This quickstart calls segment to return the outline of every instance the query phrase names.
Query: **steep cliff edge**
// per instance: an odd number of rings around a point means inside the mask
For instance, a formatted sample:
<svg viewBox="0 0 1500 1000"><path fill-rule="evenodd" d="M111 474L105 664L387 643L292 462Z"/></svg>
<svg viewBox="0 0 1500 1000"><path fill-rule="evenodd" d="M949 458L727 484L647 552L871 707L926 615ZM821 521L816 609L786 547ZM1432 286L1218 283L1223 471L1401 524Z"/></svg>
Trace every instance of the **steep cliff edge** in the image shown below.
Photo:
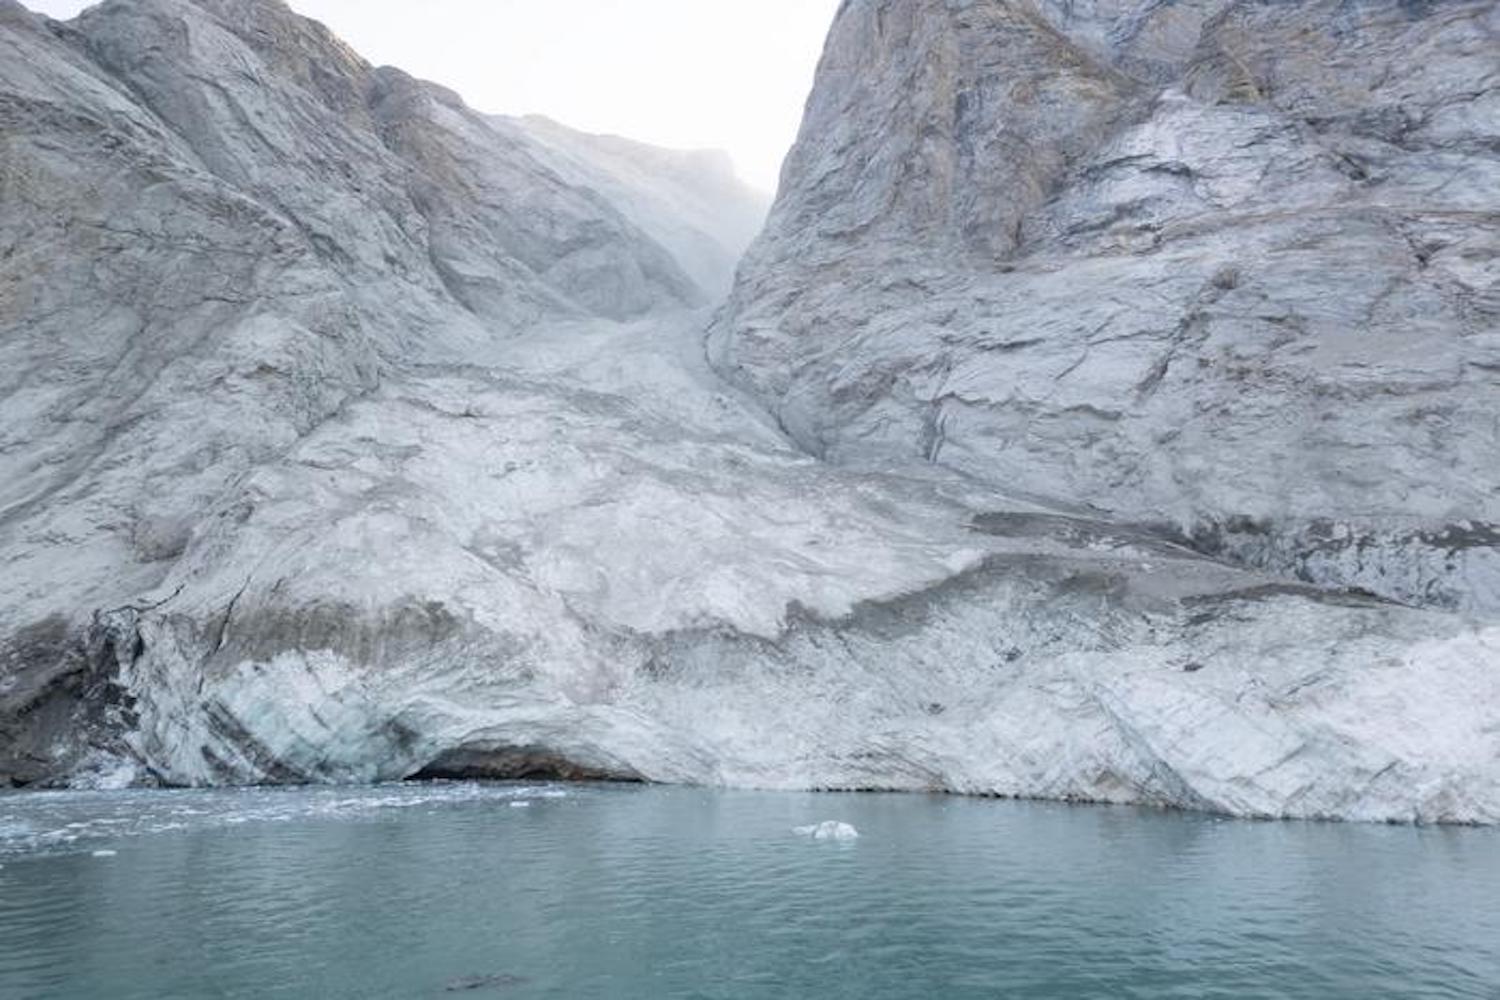
<svg viewBox="0 0 1500 1000"><path fill-rule="evenodd" d="M1207 552L1315 582L1357 587L1418 604L1500 611L1500 213L1500 11L1490 2L1415 3L1096 0L863 0L842 6L768 228L749 256L712 342L718 369L762 397L798 443L831 460L859 464L915 455L979 478L1133 523L1163 526Z"/></svg>
<svg viewBox="0 0 1500 1000"><path fill-rule="evenodd" d="M1030 233L1127 104L1146 112L1221 11L1191 5L852 3L842 12L779 207L714 335L715 351L745 352L737 379L776 404L796 440L838 458L846 434L875 469L812 458L710 368L702 350L707 276L748 208L737 199L715 220L702 195L724 185L714 164L525 121L481 117L444 89L368 65L324 30L271 0L114 0L63 26L0 0L0 570L0 780L18 784L211 784L550 774L779 787L918 789L1171 805L1241 815L1500 823L1500 631L1488 620L1234 566L1187 538L1104 515L1069 487L1072 466L968 467L961 421L936 422L923 450L900 443L909 383L883 374L890 350L934 357L935 324L908 323L941 304L954 357L1016 358L1038 345L959 309L971 300L1041 309ZM1095 298L1073 267L1127 266L1132 253L1071 250L1057 233L1052 299L1121 310L1139 283L1126 271ZM815 348L851 380L826 401L810 390ZM969 152L952 157L931 114L964 119ZM994 85L947 90L979 58ZM690 175L659 169L643 187L637 165L657 158ZM1007 94L1035 102L1011 122Z"/></svg>
<svg viewBox="0 0 1500 1000"><path fill-rule="evenodd" d="M625 319L698 305L710 295L686 274L699 261L679 258L615 207L635 179L617 178L607 193L550 169L540 142L498 127L443 89L367 63L322 27L273 2L160 0L104 3L66 24L45 20L8 0L0 6L0 388L0 560L0 620L10 677L0 683L0 759L19 712L40 719L56 688L62 705L97 683L80 679L84 629L96 611L128 608L160 582L251 470L281 457L305 436L414 364L461 360L539 324L596 318ZM0 766L19 775L50 773L50 753L26 743L38 763ZM652 193L672 190L673 178L657 178ZM750 196L729 211L756 211Z"/></svg>

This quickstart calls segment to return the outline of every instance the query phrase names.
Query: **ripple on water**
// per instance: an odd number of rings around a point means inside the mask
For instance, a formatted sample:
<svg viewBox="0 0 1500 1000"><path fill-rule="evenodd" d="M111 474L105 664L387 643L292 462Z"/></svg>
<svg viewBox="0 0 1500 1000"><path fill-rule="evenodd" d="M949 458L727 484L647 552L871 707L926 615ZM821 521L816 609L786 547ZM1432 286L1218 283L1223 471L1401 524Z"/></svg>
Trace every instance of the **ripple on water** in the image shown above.
<svg viewBox="0 0 1500 1000"><path fill-rule="evenodd" d="M373 788L0 796L0 996L222 997L424 997L456 990L524 998L847 998L1136 997L1492 997L1500 976L1500 840L1495 831L1240 823L1127 809L1064 808L934 797L781 795L652 788L456 784ZM787 833L836 813L861 831L850 845L816 844Z"/></svg>
<svg viewBox="0 0 1500 1000"><path fill-rule="evenodd" d="M195 831L252 824L300 822L319 819L337 821L371 819L393 810L504 802L523 798L554 799L568 797L567 789L541 785L489 785L461 782L375 786L364 788L264 788L204 790L136 790L113 792L54 791L0 794L0 857L59 851L83 851L99 840Z"/></svg>

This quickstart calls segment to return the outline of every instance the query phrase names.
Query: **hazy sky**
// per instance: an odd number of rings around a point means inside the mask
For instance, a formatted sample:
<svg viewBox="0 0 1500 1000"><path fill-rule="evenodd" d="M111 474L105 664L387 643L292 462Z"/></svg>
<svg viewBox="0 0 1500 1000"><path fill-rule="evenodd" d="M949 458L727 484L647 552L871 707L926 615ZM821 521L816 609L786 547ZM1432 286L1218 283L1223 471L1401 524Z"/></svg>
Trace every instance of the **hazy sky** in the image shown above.
<svg viewBox="0 0 1500 1000"><path fill-rule="evenodd" d="M821 46L839 0L419 0L289 0L295 10L322 21L374 63L391 64L459 91L473 107L492 113L542 113L584 130L615 133L667 146L723 148L731 154L742 176L760 188L773 191L782 157L795 135ZM70 17L91 3L87 0L22 0L27 6L55 17Z"/></svg>

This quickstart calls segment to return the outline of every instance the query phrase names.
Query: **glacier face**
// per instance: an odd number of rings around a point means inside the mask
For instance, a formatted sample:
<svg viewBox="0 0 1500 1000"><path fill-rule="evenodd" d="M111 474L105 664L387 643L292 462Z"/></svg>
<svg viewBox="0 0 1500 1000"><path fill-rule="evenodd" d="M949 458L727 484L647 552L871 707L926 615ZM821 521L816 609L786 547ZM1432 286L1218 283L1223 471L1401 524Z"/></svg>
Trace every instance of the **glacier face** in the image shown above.
<svg viewBox="0 0 1500 1000"><path fill-rule="evenodd" d="M1243 815L1500 823L1500 630L1486 614L1484 468L1401 467L1416 432L1391 416L1407 367L1443 359L1385 328L1370 388L1324 429L1330 498L1355 475L1342 449L1356 425L1394 445L1366 457L1472 513L1464 522L1393 485L1357 511L1276 495L1250 432L1184 420L1200 400L1176 381L1203 343L1183 343L1158 380L1169 410L1140 412L1114 349L1152 352L1151 331L1100 351L1011 451L991 448L1000 380L1025 395L1036 355L1073 352L1079 323L1156 321L1205 268L1219 296L1200 305L1206 330L1240 308L1243 334L1261 320L1237 295L1299 295L1318 310L1319 261L1283 262L1249 207L1225 224L1217 206L1181 246L1100 248L1110 231L1045 221L1099 211L1116 183L1086 165L1118 127L1122 92L1154 142L1202 142L1221 183L1257 199L1271 132L1215 137L1216 124L1154 119L1159 105L1219 115L1197 53L1233 18L1235 4L852 2L842 11L775 209L704 349L708 310L760 209L713 160L471 111L452 93L362 61L324 30L268 0L113 0L62 26L0 0L0 307L5 317L0 549L0 781L200 784L553 774L788 788L901 788L1171 805ZM1464 570L1431 564L1453 598L1397 603L1344 564L1289 579L1286 558L1317 552L1277 520L1337 539L1385 523L1464 533ZM1179 435L1151 447L1199 471L1127 476L1101 462L1175 422ZM1490 385L1444 385L1458 452L1483 455L1478 414ZM1320 315L1299 363L1336 381L1348 373L1316 350L1353 350L1337 315ZM1193 536L1209 496L1233 495L1241 535ZM1240 405L1279 413L1287 434L1309 416L1251 378ZM933 421L907 362L926 364L955 409ZM1422 331L1469 342L1480 319L1436 312ZM1483 219L1462 254L1471 283L1482 278ZM1318 469L1317 456L1274 437L1289 461ZM1472 31L1463 11L1438 18L1445 31ZM1397 558L1356 533L1349 551ZM1360 233L1355 207L1325 225ZM1150 97L1189 75L1200 90ZM1244 464L1227 485L1216 478L1238 450ZM1484 150L1459 145L1478 178Z"/></svg>

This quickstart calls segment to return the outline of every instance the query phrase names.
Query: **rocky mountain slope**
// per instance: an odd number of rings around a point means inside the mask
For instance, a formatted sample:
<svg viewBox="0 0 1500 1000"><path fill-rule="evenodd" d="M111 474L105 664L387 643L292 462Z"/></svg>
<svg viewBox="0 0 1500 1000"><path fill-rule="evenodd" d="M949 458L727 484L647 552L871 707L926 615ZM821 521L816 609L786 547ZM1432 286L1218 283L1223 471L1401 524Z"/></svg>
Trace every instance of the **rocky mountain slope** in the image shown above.
<svg viewBox="0 0 1500 1000"><path fill-rule="evenodd" d="M607 193L551 168L552 147L467 109L455 95L390 68L373 68L317 24L272 3L156 1L104 3L65 26L36 17L14 2L0 3L0 247L0 315L4 315L0 495L6 569L0 589L6 625L22 634L18 664L55 663L53 644L93 609L117 606L160 583L213 509L251 468L284 455L299 439L412 363L465 361L490 344L540 324L601 317L623 319L705 303L711 293L687 274L703 263L663 244L626 216L638 177L619 177ZM705 181L687 164L636 197L696 197ZM728 213L754 213L754 196L728 191Z"/></svg>
<svg viewBox="0 0 1500 1000"><path fill-rule="evenodd" d="M1485 0L1440 3L1073 0L870 0L843 5L770 226L752 252L714 340L719 369L765 398L792 437L816 455L857 463L917 455L983 480L1172 531L1198 549L1318 583L1358 586L1407 603L1500 611L1500 214L1500 8Z"/></svg>
<svg viewBox="0 0 1500 1000"><path fill-rule="evenodd" d="M1433 344L1484 339L1482 294L1467 295L1466 313L1418 313L1398 281L1371 316L1407 309L1413 321L1371 333L1395 358L1366 359L1367 393L1340 396L1327 421L1297 409L1303 382L1247 376L1234 398L1199 359L1217 337L1254 338L1273 306L1296 299L1310 350L1293 355L1308 373L1352 380L1322 239L1364 231L1342 203L1296 216L1331 231L1296 252L1278 244L1305 161L1301 128L1217 134L1219 112L1268 115L1236 75L1205 55L1233 17L1284 8L1222 4L857 1L844 6L766 233L715 321L700 307L744 233L754 205L701 156L668 155L542 122L484 118L450 92L374 67L274 0L111 0L66 26L0 0L0 781L73 784L364 781L413 777L553 774L799 788L911 788L1154 804L1248 815L1500 823L1500 627L1488 616L1482 450L1494 445L1474 428L1491 387L1465 361L1456 381L1423 389L1451 431L1448 467L1427 455L1437 491L1472 519L1434 515L1416 485L1405 366L1437 355ZM1197 117L1163 119L1151 142L1206 145L1217 180L1246 202L1225 210L1208 182L1150 170L1162 246L1133 243L1129 213L1106 226L1061 223L1116 211L1117 183L1094 159L1160 109ZM1389 526L1418 524L1412 564L1428 565L1423 531L1463 530L1434 588L1317 586L1364 581L1365 563L1329 558L1296 580L1276 551L1326 517L1360 533L1356 552L1398 553ZM1306 498L1274 504L1279 446L1286 465L1323 470L1304 435L1322 434L1330 465L1320 497L1353 495L1359 427L1407 501L1375 489L1355 512ZM1006 449L994 429L1015 415L984 393L1021 397L1049 357L1110 314L1138 336L1103 336ZM1396 21L1359 21L1348 44L1389 45L1489 30L1471 8L1406 7ZM1430 281L1484 278L1482 211L1449 220L1468 236L1452 255L1429 254ZM1205 281L1192 329L1161 366L1155 324L1180 286ZM1262 546L1200 531L1231 498ZM1106 462L1149 436L1165 463L1128 476ZM1143 398L1115 351L1135 351L1161 369ZM1482 142L1452 148L1481 181L1492 150ZM1182 187L1207 185L1196 224L1181 222ZM1244 439L1279 411L1285 436ZM922 364L945 402L916 393Z"/></svg>
<svg viewBox="0 0 1500 1000"><path fill-rule="evenodd" d="M629 219L670 251L694 281L717 301L729 292L738 260L762 228L770 200L738 179L727 154L713 150L687 152L662 149L616 136L581 133L539 115L517 119L490 119L497 126L518 132L553 170L573 183L599 191Z"/></svg>

